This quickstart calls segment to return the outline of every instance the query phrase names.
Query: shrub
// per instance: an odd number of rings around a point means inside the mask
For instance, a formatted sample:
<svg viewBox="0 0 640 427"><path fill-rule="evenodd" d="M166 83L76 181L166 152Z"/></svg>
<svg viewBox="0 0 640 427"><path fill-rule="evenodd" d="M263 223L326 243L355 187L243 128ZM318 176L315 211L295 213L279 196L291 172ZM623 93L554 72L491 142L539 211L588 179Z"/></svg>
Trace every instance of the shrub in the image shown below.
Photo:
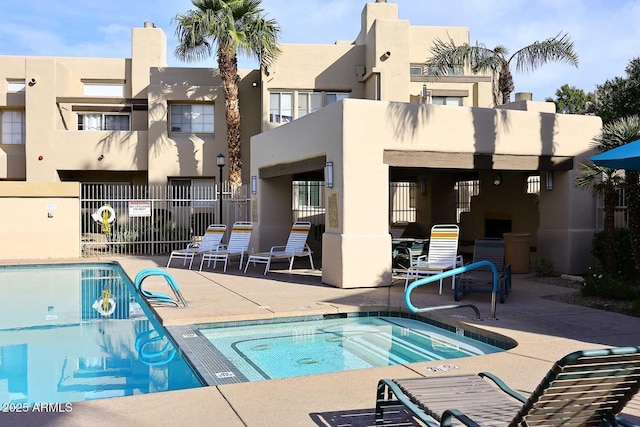
<svg viewBox="0 0 640 427"><path fill-rule="evenodd" d="M543 258L536 261L533 266L535 272L538 277L549 277L558 276L554 269L552 261L546 258Z"/></svg>
<svg viewBox="0 0 640 427"><path fill-rule="evenodd" d="M632 247L630 234L628 229L624 228L617 228L615 231L614 265L609 273L615 277L626 280L634 279L635 263L632 254ZM592 242L592 253L596 258L600 265L606 265L606 232L603 231L595 233Z"/></svg>
<svg viewBox="0 0 640 427"><path fill-rule="evenodd" d="M618 278L615 278L600 270L592 270L591 267L589 272L584 278L585 280L582 289L582 294L586 296L592 296L615 299L622 300L633 300L639 297L638 291L632 282Z"/></svg>

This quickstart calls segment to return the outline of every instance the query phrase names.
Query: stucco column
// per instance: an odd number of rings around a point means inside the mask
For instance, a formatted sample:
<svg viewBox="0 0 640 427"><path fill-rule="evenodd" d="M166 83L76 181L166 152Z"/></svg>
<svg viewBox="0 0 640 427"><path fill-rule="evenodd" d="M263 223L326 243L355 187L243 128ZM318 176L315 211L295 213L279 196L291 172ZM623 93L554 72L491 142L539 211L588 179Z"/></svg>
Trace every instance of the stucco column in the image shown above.
<svg viewBox="0 0 640 427"><path fill-rule="evenodd" d="M373 135L367 135L371 126L361 118L366 117L358 108L360 103L355 100L344 100L343 105L343 121L350 124L343 131L342 151L328 152L327 160L334 163L334 188L327 188L327 199L326 230L323 236L323 282L336 286L346 288L387 286L391 284L391 238L388 232L389 176L389 167L382 162L383 151Z"/></svg>

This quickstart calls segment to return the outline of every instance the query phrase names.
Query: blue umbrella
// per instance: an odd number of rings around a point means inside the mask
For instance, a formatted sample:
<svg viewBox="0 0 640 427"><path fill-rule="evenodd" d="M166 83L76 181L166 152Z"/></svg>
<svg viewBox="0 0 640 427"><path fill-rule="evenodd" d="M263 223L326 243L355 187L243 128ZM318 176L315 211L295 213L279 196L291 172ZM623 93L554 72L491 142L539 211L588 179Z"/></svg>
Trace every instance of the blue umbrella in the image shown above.
<svg viewBox="0 0 640 427"><path fill-rule="evenodd" d="M616 169L635 170L640 172L640 139L593 156L590 159L595 165Z"/></svg>

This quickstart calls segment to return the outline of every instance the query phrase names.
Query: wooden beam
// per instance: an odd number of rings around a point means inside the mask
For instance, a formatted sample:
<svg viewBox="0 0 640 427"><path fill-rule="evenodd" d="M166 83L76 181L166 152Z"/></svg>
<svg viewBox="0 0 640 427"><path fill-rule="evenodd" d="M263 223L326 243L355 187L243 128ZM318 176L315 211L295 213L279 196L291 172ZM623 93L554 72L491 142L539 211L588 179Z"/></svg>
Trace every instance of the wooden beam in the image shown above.
<svg viewBox="0 0 640 427"><path fill-rule="evenodd" d="M292 175L324 169L326 162L326 156L320 156L312 158L288 163L284 163L263 167L259 169L259 178L262 179L273 178L283 176Z"/></svg>

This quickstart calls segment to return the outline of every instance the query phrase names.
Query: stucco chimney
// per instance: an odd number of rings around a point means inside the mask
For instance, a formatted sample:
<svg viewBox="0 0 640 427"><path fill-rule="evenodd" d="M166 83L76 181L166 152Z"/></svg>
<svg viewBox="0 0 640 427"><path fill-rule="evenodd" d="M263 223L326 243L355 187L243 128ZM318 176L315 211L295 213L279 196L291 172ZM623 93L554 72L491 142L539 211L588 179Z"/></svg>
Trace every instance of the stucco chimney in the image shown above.
<svg viewBox="0 0 640 427"><path fill-rule="evenodd" d="M155 28L155 24L154 23L149 21L145 21L144 24L144 28Z"/></svg>
<svg viewBox="0 0 640 427"><path fill-rule="evenodd" d="M532 93L530 92L517 92L519 93L515 93L515 101L532 101Z"/></svg>

